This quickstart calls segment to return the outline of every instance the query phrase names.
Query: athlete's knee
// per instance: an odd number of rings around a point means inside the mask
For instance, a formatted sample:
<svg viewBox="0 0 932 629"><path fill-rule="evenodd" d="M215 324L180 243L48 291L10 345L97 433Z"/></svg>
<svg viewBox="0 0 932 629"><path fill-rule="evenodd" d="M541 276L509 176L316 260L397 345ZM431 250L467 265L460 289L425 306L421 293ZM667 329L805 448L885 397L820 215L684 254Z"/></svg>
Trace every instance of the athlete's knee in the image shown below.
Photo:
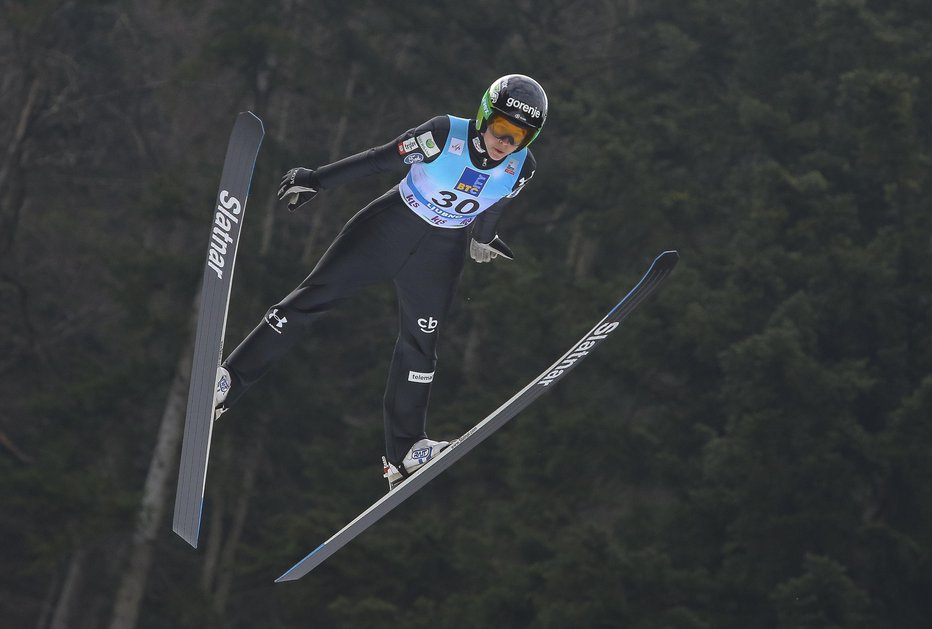
<svg viewBox="0 0 932 629"><path fill-rule="evenodd" d="M403 333L399 335L396 345L396 353L402 356L408 361L416 362L420 364L429 364L433 366L437 363L436 337L429 338L425 338L415 335Z"/></svg>

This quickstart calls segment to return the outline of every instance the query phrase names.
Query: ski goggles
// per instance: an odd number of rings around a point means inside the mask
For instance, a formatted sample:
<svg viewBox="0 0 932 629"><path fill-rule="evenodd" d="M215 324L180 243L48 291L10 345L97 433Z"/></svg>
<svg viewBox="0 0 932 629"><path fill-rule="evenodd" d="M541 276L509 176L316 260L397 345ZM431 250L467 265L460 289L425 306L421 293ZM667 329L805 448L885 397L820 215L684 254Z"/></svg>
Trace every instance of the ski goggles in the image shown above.
<svg viewBox="0 0 932 629"><path fill-rule="evenodd" d="M496 139L507 142L515 146L520 146L530 132L528 128L517 125L506 117L496 113L489 120L488 129Z"/></svg>

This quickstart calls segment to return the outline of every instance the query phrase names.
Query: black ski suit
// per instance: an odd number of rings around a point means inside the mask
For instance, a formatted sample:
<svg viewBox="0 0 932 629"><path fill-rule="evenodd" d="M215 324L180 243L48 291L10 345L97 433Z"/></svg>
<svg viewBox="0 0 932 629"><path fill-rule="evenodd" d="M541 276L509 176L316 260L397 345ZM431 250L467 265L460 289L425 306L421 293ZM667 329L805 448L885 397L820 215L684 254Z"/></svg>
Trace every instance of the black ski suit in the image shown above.
<svg viewBox="0 0 932 629"><path fill-rule="evenodd" d="M447 228L433 225L406 206L396 186L370 203L349 220L307 278L283 300L270 308L261 322L224 361L234 380L224 405L228 408L292 346L317 317L368 285L389 280L395 284L399 302L400 327L384 397L384 421L387 459L397 465L415 442L426 437L426 418L430 389L437 362L436 348L439 332L443 328L465 260L470 235L481 243L489 243L496 235L495 228L508 197L502 198L478 216L469 228ZM413 140L429 131L439 147L444 147L451 127L450 117L438 116L388 143L315 170L322 189L332 188L369 174L405 169L414 160L427 163L441 156L434 154L427 158ZM486 155L474 126L470 125L468 148L473 167L481 171L499 166ZM529 151L510 196L514 196L533 175L536 164Z"/></svg>

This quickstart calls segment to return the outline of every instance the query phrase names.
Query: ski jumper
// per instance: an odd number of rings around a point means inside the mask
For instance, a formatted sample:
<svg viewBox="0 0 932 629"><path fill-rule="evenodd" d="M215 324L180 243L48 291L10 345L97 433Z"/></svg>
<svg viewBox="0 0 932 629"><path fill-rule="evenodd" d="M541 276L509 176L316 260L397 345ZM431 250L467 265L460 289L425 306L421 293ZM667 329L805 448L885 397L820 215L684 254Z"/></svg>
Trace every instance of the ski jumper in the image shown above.
<svg viewBox="0 0 932 629"><path fill-rule="evenodd" d="M470 235L481 243L492 241L503 206L522 189L537 168L533 156L525 148L494 162L484 151L472 121L441 115L405 133L389 143L316 169L322 189L332 188L363 176L411 167L400 183L356 213L346 224L306 279L289 295L269 309L262 321L223 362L235 380L225 403L229 406L261 377L277 359L286 353L318 317L365 287L381 282L393 281L398 298L400 326L384 396L384 422L387 460L396 464L416 441L426 437L427 404L437 364L436 347L464 264Z"/></svg>

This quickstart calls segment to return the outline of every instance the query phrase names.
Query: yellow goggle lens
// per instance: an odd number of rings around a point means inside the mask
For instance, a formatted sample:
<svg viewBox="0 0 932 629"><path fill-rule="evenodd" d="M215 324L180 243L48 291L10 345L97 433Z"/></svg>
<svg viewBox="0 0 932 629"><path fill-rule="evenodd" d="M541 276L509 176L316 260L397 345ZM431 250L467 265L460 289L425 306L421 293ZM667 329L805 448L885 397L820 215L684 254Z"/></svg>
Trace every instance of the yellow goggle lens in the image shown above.
<svg viewBox="0 0 932 629"><path fill-rule="evenodd" d="M517 146L525 139L529 132L527 128L515 124L503 116L495 115L489 121L488 128L495 137L501 140L506 139L510 139L513 144Z"/></svg>

